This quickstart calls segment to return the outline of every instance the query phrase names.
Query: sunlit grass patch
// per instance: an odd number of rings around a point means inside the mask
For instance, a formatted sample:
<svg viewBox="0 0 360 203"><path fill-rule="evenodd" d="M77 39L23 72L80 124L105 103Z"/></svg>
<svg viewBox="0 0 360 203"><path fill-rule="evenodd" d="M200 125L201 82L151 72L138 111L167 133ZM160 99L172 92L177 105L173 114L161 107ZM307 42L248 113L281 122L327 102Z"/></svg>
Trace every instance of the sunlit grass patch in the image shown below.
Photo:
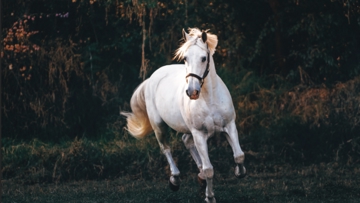
<svg viewBox="0 0 360 203"><path fill-rule="evenodd" d="M28 142L10 143L3 145L3 157L2 164L3 168L2 172L5 179L10 179L14 178L18 181L31 183L38 182L48 182L66 180L93 179L112 176L119 176L123 174L138 174L140 169L136 169L136 166L141 167L151 161L146 160L156 151L151 150L150 141L138 142L125 139L115 139L106 143L95 141L91 141L85 138L80 139L76 138L74 140L56 144L48 144L35 139Z"/></svg>

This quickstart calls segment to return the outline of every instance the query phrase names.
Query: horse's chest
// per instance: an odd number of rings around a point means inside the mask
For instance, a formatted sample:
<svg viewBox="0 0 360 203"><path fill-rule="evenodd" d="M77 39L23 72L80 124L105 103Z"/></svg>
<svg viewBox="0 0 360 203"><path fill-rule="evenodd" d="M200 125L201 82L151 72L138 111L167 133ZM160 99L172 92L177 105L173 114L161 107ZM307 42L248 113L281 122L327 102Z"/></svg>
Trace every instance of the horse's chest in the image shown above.
<svg viewBox="0 0 360 203"><path fill-rule="evenodd" d="M195 120L193 120L194 127L198 130L207 132L209 134L215 134L220 133L224 131L224 128L228 122L228 116L221 111L210 111L210 110L206 112L205 111L202 117Z"/></svg>
<svg viewBox="0 0 360 203"><path fill-rule="evenodd" d="M223 116L220 112L216 112L210 115L210 116L212 120L212 124L215 126L224 127L225 123L225 121Z"/></svg>

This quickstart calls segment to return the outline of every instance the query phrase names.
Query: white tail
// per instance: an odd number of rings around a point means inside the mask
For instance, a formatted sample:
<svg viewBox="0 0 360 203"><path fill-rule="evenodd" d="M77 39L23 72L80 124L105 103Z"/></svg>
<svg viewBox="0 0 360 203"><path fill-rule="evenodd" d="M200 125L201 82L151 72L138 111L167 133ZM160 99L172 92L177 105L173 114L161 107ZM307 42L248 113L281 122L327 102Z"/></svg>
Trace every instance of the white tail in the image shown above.
<svg viewBox="0 0 360 203"><path fill-rule="evenodd" d="M144 138L146 135L150 134L153 130L150 123L147 113L145 100L144 95L144 88L147 81L144 81L135 91L131 99L130 104L132 112L121 112L121 116L122 115L126 116L127 120L127 129L131 135L138 139Z"/></svg>

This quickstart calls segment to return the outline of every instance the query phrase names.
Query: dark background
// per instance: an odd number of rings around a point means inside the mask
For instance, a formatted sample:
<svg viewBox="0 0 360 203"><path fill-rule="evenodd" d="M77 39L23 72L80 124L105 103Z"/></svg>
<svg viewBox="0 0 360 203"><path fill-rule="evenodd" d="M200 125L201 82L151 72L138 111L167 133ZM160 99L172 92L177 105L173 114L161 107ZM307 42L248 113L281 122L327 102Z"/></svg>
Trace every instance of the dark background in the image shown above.
<svg viewBox="0 0 360 203"><path fill-rule="evenodd" d="M340 161L351 164L359 162L360 84L359 73L360 52L359 48L360 24L360 3L355 0L198 0L191 1L187 0L156 1L150 0L7 0L2 2L2 23L3 49L1 53L2 81L2 139L4 147L5 177L15 176L10 171L16 164L8 168L6 156L13 152L5 151L18 142L33 143L41 142L55 144L77 139L104 140L121 139L124 135L125 120L118 114L120 110L129 110L129 100L135 88L156 69L169 63L180 63L171 59L180 42L182 28L194 27L208 29L219 37L219 43L214 58L217 72L227 85L233 97L241 143L246 152L273 154L286 160L299 160L303 162ZM214 145L221 146L223 140L215 138ZM27 166L23 159L18 165Z"/></svg>

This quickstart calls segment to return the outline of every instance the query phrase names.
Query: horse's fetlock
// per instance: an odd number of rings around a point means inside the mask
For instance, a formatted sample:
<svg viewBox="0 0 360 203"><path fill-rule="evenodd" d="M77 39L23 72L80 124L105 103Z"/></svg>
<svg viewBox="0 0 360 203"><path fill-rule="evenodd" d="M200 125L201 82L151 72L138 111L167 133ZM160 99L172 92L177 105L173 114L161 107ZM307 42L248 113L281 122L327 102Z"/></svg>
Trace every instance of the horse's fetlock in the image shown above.
<svg viewBox="0 0 360 203"><path fill-rule="evenodd" d="M169 148L161 147L161 150L163 154L171 154L171 150Z"/></svg>
<svg viewBox="0 0 360 203"><path fill-rule="evenodd" d="M243 164L245 159L245 157L244 153L238 156L234 157L235 163L239 164Z"/></svg>
<svg viewBox="0 0 360 203"><path fill-rule="evenodd" d="M216 201L215 197L206 197L205 200L206 203L216 203Z"/></svg>

